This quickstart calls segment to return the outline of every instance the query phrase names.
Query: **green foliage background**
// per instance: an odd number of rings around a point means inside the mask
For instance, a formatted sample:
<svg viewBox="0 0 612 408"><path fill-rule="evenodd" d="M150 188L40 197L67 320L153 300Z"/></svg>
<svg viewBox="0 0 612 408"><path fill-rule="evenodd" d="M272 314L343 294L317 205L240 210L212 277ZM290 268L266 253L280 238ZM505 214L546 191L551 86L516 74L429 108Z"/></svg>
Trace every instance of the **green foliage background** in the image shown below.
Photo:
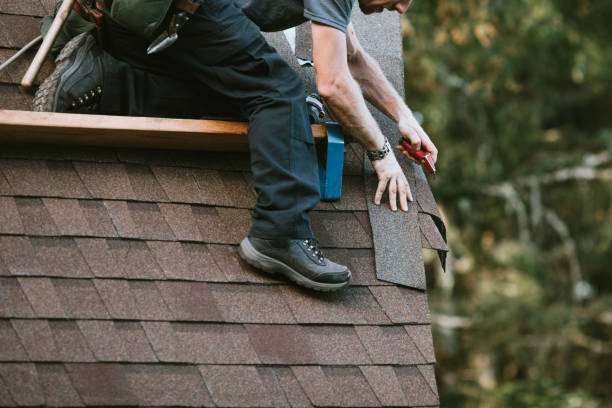
<svg viewBox="0 0 612 408"><path fill-rule="evenodd" d="M442 407L612 407L612 180L612 0L415 0L403 20L407 104L424 115L424 127L440 149L439 177L431 185L447 221L451 251L447 273L442 273L433 255L427 265L441 403Z"/></svg>

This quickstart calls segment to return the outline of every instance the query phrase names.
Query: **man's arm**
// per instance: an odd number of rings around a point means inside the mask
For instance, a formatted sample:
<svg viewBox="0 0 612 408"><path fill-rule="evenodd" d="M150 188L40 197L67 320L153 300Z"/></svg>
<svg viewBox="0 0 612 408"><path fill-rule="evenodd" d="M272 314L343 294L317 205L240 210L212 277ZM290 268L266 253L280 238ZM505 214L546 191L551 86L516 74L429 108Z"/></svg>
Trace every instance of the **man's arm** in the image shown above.
<svg viewBox="0 0 612 408"><path fill-rule="evenodd" d="M383 148L385 139L380 129L368 109L358 84L353 77L349 68L347 58L347 39L346 34L336 28L312 22L313 52L318 92L325 100L342 127L348 134L356 139L368 150L379 150ZM393 153L391 151L384 159L373 161L372 164L377 174L379 182L375 197L375 203L379 205L383 194L388 184L390 207L393 211L397 210L396 198L399 192L400 208L407 212L407 198L412 202L412 197L407 180Z"/></svg>
<svg viewBox="0 0 612 408"><path fill-rule="evenodd" d="M405 139L409 140L413 147L417 150L421 148L431 154L435 163L438 152L434 144L414 117L411 111L387 79L378 64L361 46L356 36L353 25L349 24L346 35L348 66L353 77L358 83L365 98L376 107L397 123L400 132ZM401 148L399 149L410 159L415 160Z"/></svg>

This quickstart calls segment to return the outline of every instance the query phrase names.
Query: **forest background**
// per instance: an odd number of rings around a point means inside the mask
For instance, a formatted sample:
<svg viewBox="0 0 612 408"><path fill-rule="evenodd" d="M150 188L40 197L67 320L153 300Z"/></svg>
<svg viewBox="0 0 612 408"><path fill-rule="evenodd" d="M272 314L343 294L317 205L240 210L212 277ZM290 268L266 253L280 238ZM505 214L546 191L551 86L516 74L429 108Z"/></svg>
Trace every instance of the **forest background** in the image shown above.
<svg viewBox="0 0 612 408"><path fill-rule="evenodd" d="M451 252L444 274L434 254L426 256L437 360L436 368L442 407L572 407L589 408L612 407L612 205L612 0L415 0L403 18L406 96L409 106L423 115L424 127L440 149L439 176L431 184L447 222Z"/></svg>

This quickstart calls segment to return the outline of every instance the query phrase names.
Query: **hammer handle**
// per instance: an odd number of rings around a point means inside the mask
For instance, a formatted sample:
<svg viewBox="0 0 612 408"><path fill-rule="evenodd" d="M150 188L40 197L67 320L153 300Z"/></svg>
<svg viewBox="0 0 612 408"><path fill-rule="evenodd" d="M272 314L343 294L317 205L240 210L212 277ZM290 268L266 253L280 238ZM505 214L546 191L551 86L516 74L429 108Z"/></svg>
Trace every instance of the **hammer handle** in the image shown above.
<svg viewBox="0 0 612 408"><path fill-rule="evenodd" d="M75 0L63 0L62 4L59 9L33 60L25 74L21 82L21 86L26 90L30 89L42 65L68 16Z"/></svg>

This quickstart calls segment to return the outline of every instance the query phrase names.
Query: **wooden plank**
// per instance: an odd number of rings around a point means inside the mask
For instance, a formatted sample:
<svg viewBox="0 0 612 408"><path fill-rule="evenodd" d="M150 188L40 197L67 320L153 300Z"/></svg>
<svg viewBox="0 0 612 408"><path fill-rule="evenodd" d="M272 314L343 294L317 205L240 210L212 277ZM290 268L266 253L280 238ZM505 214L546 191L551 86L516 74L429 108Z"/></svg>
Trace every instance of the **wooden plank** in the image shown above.
<svg viewBox="0 0 612 408"><path fill-rule="evenodd" d="M71 144L97 146L198 150L219 151L248 151L247 131L248 123L227 121L114 116L6 110L0 110L0 142L38 143L49 144ZM314 138L326 138L326 130L324 125L312 125Z"/></svg>

